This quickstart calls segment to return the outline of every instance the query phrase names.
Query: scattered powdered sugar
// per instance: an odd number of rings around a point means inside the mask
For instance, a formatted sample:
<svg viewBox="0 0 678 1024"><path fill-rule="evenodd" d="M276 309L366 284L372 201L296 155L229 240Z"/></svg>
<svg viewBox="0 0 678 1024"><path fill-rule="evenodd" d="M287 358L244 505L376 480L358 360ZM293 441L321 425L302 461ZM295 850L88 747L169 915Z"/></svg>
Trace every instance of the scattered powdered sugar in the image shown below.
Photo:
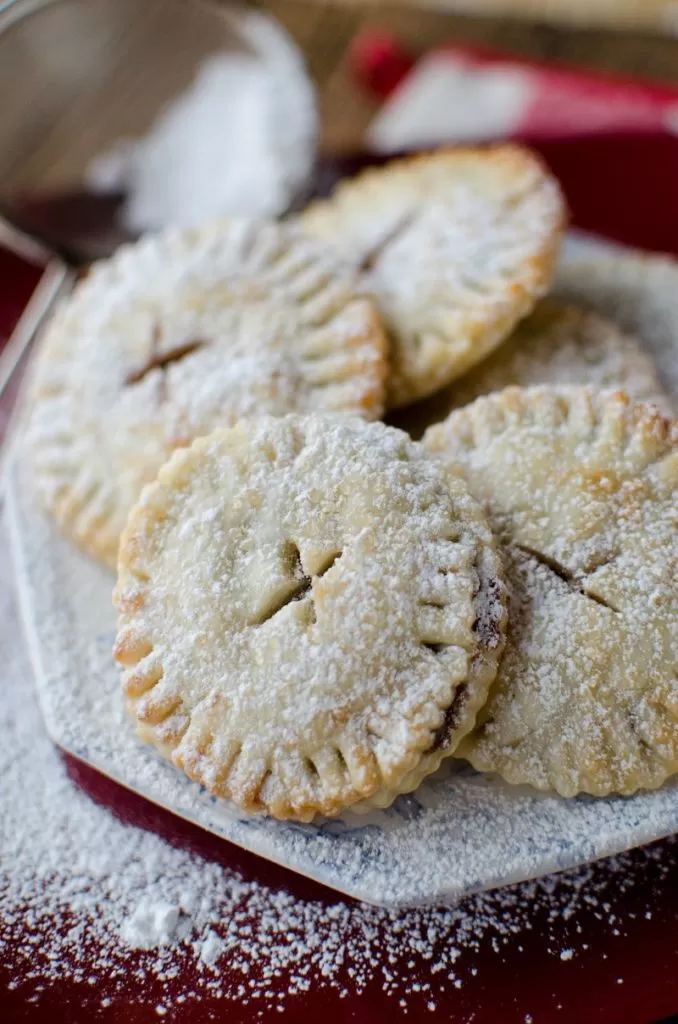
<svg viewBox="0 0 678 1024"><path fill-rule="evenodd" d="M578 239L566 247L554 287L555 294L564 299L590 308L610 318L631 334L642 340L643 346L655 363L664 386L673 399L674 410L678 405L678 263L672 258L648 254L592 239L583 242Z"/></svg>
<svg viewBox="0 0 678 1024"><path fill-rule="evenodd" d="M631 404L625 395L582 389L511 389L481 398L426 434L428 446L460 470L474 495L485 504L493 527L504 543L507 577L512 591L506 652L479 726L460 751L478 770L498 772L507 780L572 797L583 792L602 796L656 788L675 774L678 757L674 703L678 645L678 609L675 570L678 549L675 530L678 430L649 407Z"/></svg>
<svg viewBox="0 0 678 1024"><path fill-rule="evenodd" d="M243 815L229 801L213 799L165 760L140 743L124 713L119 674L111 656L116 621L111 604L112 576L73 546L38 509L30 468L22 459L10 468L8 503L21 596L36 666L41 707L50 732L66 748L136 792L236 844L359 898L387 906L419 905L453 900L471 892L561 870L665 836L678 828L675 782L629 799L563 800L502 783L497 777L478 775L451 758L444 769L425 779L414 794L400 798L388 809L303 826Z"/></svg>
<svg viewBox="0 0 678 1024"><path fill-rule="evenodd" d="M228 943L226 939L222 939L214 930L209 929L204 939L195 945L199 951L200 959L206 964L211 967L215 965L219 959L228 948Z"/></svg>
<svg viewBox="0 0 678 1024"><path fill-rule="evenodd" d="M480 396L511 386L528 387L547 384L562 386L585 385L601 389L620 388L636 399L653 402L667 415L671 414L675 402L666 395L650 354L645 351L642 338L623 331L616 323L592 311L546 299L539 304L531 315L522 321L507 340L477 366L424 402L400 411L394 423L418 439L428 427L442 421L452 410L462 408ZM571 298L578 299L575 290Z"/></svg>
<svg viewBox="0 0 678 1024"><path fill-rule="evenodd" d="M627 855L600 866L470 898L455 908L387 911L333 897L309 899L252 881L236 871L175 848L156 835L122 823L76 788L45 732L28 680L31 673L18 637L19 627L11 598L6 556L0 556L0 644L3 654L3 699L0 711L0 954L10 973L10 986L39 999L40 988L68 973L75 982L104 987L103 1008L123 993L128 1002L132 982L144 1001L151 989L159 1016L205 995L256 1008L264 1019L276 1008L290 1006L312 988L325 987L343 997L376 986L393 999L394 1012L413 1004L436 1012L443 991L459 988L476 973L479 953L500 955L507 946L521 946L537 915L543 916L551 955L572 960L587 948L581 920L564 950L559 937L564 923L581 914L584 921L606 920L617 934L622 928L614 902L632 883ZM658 853L650 847L643 855L660 877L668 870L658 862Z"/></svg>
<svg viewBox="0 0 678 1024"><path fill-rule="evenodd" d="M305 237L292 225L241 219L211 223L195 231L173 229L122 248L109 260L97 264L60 307L47 330L39 366L31 431L44 499L70 533L113 565L126 516L145 483L152 479L173 450L246 415L312 411L347 412L373 419L382 414L386 358L384 337L369 301L357 298L355 275L318 241ZM59 504L65 490L73 500Z"/></svg>
<svg viewBox="0 0 678 1024"><path fill-rule="evenodd" d="M313 203L301 217L306 230L325 238L365 270L365 291L374 296L391 334L390 406L399 407L434 392L493 350L546 290L563 217L562 198L557 184L528 153L513 146L500 146L484 151L459 149L391 163L384 168L368 170L351 181L343 182L330 200Z"/></svg>
<svg viewBox="0 0 678 1024"><path fill-rule="evenodd" d="M169 944L176 934L181 912L180 907L162 900L158 901L146 898L139 903L131 916L125 920L121 929L121 938L129 947L137 949L148 949Z"/></svg>
<svg viewBox="0 0 678 1024"><path fill-rule="evenodd" d="M464 486L397 430L343 417L289 416L244 422L230 432L216 433L175 456L132 514L123 546L116 598L121 615L118 643L128 704L148 741L174 757L192 779L247 810L267 809L276 817L308 821L318 812L330 815L361 800L376 797L382 805L438 767L446 748L471 727L477 705L485 699L501 647L503 608L499 561L481 513ZM475 597L482 587L482 609ZM465 701L453 703L459 690Z"/></svg>
<svg viewBox="0 0 678 1024"><path fill-rule="evenodd" d="M642 344L626 334L612 322L592 312L546 300L516 330L513 335L480 365L432 400L441 420L452 408L461 408L482 395L513 385L524 387L546 384L563 386L586 385L598 388L621 388L638 400L652 400L668 409L671 403L662 392L662 387L651 359L643 350Z"/></svg>

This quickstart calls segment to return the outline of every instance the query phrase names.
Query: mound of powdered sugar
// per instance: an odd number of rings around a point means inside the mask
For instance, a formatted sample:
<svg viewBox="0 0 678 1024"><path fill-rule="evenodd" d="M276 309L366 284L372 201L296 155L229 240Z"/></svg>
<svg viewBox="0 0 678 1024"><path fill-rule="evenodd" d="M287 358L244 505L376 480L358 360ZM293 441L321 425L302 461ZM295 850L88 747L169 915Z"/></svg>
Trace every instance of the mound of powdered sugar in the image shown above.
<svg viewBox="0 0 678 1024"><path fill-rule="evenodd" d="M87 184L95 191L126 193L121 222L134 233L155 230L171 224L191 226L218 216L241 215L260 217L280 215L306 190L314 160L318 120L312 86L297 49L275 21L259 11L225 5L214 24L213 46L220 47L197 66L194 81L167 102L142 138L123 138L93 160L86 169ZM162 62L153 71L162 74Z"/></svg>
<svg viewBox="0 0 678 1024"><path fill-rule="evenodd" d="M345 997L378 983L393 1000L394 1011L411 1003L437 1011L442 985L461 987L464 970L475 973L474 959L481 947L491 946L498 955L508 943L521 945L521 933L531 928L536 908L547 911L549 921L571 918L576 911L607 920L616 929L612 903L631 881L627 878L628 857L616 858L599 867L477 896L454 908L389 912L327 896L326 900L305 900L247 879L233 870L173 847L156 835L119 822L108 810L93 803L68 777L62 761L48 739L30 686L30 670L21 644L3 542L0 552L0 647L4 666L0 717L0 962L11 969L11 988L30 987L34 1003L43 987L67 973L76 981L105 987L104 1008L118 994L136 990L143 1001L152 989L159 1016L171 1012L173 1006L206 996L254 1006L263 1019L313 988L324 986ZM553 945L553 956L570 961L587 948L568 939L568 948ZM177 994L177 977L188 969L190 984ZM129 949L139 950L129 969Z"/></svg>

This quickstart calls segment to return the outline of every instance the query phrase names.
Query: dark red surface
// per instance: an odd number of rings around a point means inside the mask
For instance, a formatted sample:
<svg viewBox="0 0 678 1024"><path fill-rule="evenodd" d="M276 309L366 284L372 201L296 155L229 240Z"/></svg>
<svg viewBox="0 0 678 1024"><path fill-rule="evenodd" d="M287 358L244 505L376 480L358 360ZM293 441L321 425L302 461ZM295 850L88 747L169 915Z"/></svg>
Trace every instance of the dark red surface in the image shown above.
<svg viewBox="0 0 678 1024"><path fill-rule="evenodd" d="M676 98L676 83L642 79L612 72L578 68L552 59L542 60L469 42L445 41L424 55L425 58L447 53L456 57L468 58L484 65L512 65L559 80L564 84L585 85L595 90L604 88L610 93L623 92L631 102L651 98L673 103ZM420 56L397 36L391 32L368 27L360 31L351 42L350 50L351 70L355 81L366 90L384 99L393 93L416 65Z"/></svg>
<svg viewBox="0 0 678 1024"><path fill-rule="evenodd" d="M120 194L92 194L83 190L49 196L16 196L11 207L13 222L28 234L36 236L71 263L80 263L83 259L92 260L107 256L116 247L133 239L133 235L119 226L117 218L124 196Z"/></svg>
<svg viewBox="0 0 678 1024"><path fill-rule="evenodd" d="M352 1000L339 1000L335 991L317 987L288 1001L285 1013L272 1013L263 1019L330 1024L444 1020L460 1024L525 1024L528 1015L535 1024L562 1022L581 1024L645 1024L667 1016L678 1007L678 978L675 967L678 956L678 844L656 844L657 858L650 859L641 851L629 858L623 895L618 893L614 878L605 893L606 909L601 913L600 898L587 910L580 895L573 918L550 920L549 908L542 902L535 907L530 929L522 929L499 954L487 940L480 951L462 957L457 975L462 981L461 989L435 976L436 1013L425 1008L429 996L407 996L407 1015L399 1006L399 998L385 995L378 979ZM141 993L132 983L128 993L115 995L102 978L95 987L69 979L68 964L63 964L64 978L36 993L34 984L5 992L5 984L16 976L11 949L0 951L0 1021L6 1024L22 1021L38 1024L86 1024L90 1021L141 1023L159 1020L154 1007L163 1000L162 985L150 981ZM332 905L339 897L325 889L215 838L126 791L88 767L66 757L69 774L94 799L110 807L123 821L148 829L210 861L216 861L270 887L286 889L296 897ZM170 1010L165 1019L181 1024L200 1024L212 1020L240 1024L261 1019L258 1002L242 1007L207 996ZM175 996L193 987L195 975L187 962L172 988ZM577 953L573 961L562 961L558 953L571 946ZM405 978L412 974L405 961L391 967ZM127 958L130 970L144 955L131 952ZM418 964L418 981L428 977L425 961ZM109 994L113 1002L102 1008L101 999ZM595 877L587 886L592 892L597 888ZM604 864L593 870L605 877Z"/></svg>
<svg viewBox="0 0 678 1024"><path fill-rule="evenodd" d="M392 93L405 78L416 62L409 52L390 33L372 29L368 29L359 33L352 42L349 51L350 66L355 79L369 91L380 97L385 97Z"/></svg>
<svg viewBox="0 0 678 1024"><path fill-rule="evenodd" d="M573 225L580 229L595 232L626 244L678 255L678 138L667 134L649 134L597 136L567 139L537 140L533 143L564 186Z"/></svg>
<svg viewBox="0 0 678 1024"><path fill-rule="evenodd" d="M41 269L17 258L0 246L0 349L4 344L9 336L39 279Z"/></svg>
<svg viewBox="0 0 678 1024"><path fill-rule="evenodd" d="M181 1024L203 1024L211 1019L241 1024L254 1019L268 1019L336 1024L443 1020L461 1024L540 1024L563 1021L589 1024L647 1024L678 1012L678 845L668 842L656 845L656 859L640 851L629 858L623 889L612 883L606 896L609 909L602 913L578 900L575 916L550 920L548 906L535 905L532 923L497 954L486 941L480 951L461 957L461 990L436 975L436 1013L428 1012L425 997L408 996L406 1013L394 997L385 995L378 978L363 993L341 1001L334 990L315 985L308 994L289 999L285 1013L267 1013L258 1000L245 1008L209 997L172 1008L164 1019ZM631 243L678 252L678 203L674 200L678 179L678 142L668 137L625 137L542 142L538 146L563 182L576 224ZM19 948L23 934L18 926L13 946L0 948L0 1024L87 1024L91 1021L143 1024L160 1019L154 1010L160 994L150 982L141 993L131 982L128 993L112 995L110 1006L101 1007L101 999L110 994L105 979L92 986L74 981L65 962L61 979L38 990L35 983L21 984ZM207 859L223 863L268 886L287 889L297 897L333 904L339 897L321 887L222 842L156 808L75 761L67 761L72 777L96 800L105 804L124 820L157 833ZM17 316L35 278L35 270L0 252L0 336ZM186 962L174 985L174 996L192 988L192 966ZM347 163L325 167L324 185L348 167ZM571 945L578 953L572 961L562 961L557 953ZM144 955L131 952L127 959L131 969ZM20 982L15 992L5 988L9 981ZM407 975L406 964L393 968ZM604 876L604 865L593 870Z"/></svg>

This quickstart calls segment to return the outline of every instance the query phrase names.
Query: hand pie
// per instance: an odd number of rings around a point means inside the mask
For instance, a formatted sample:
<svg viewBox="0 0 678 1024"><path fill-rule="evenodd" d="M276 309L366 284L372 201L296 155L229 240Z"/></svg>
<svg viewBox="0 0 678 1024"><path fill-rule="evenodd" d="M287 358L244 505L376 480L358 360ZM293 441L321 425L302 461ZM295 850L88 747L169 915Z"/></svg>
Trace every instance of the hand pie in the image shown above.
<svg viewBox="0 0 678 1024"><path fill-rule="evenodd" d="M586 385L599 389L616 388L624 390L635 399L654 402L663 411L670 411L670 401L665 394L652 361L635 338L625 333L612 322L592 312L546 299L518 326L509 339L466 375L420 405L404 411L397 418L397 424L418 438L428 426L441 421L452 411L471 403L480 396L512 386L528 387L549 384L561 386Z"/></svg>
<svg viewBox="0 0 678 1024"><path fill-rule="evenodd" d="M512 783L525 783L569 797L582 792L600 796L657 787L678 770L678 424L662 418L652 405L633 404L623 392L512 388L476 401L426 433L424 445L465 477L472 493L483 503L505 551L510 597L508 638L505 653L488 701L473 732L457 750L479 770L495 771Z"/></svg>
<svg viewBox="0 0 678 1024"><path fill-rule="evenodd" d="M214 223L197 230L173 230L122 249L111 260L97 265L60 309L47 332L38 375L32 433L38 481L47 506L65 531L92 553L114 566L120 532L144 484L152 480L171 452L217 426L231 424L243 416L324 410L378 418L382 412L386 361L385 339L371 300L356 297L354 276L320 242L304 237L292 226L236 220Z"/></svg>
<svg viewBox="0 0 678 1024"><path fill-rule="evenodd" d="M505 629L505 594L500 563L485 519L463 483L397 430L344 417L290 416L246 421L215 433L174 454L133 510L121 542L116 602L120 614L115 656L123 667L123 689L140 735L211 792L230 799L245 811L266 811L275 817L309 820L316 814L333 815L352 805L388 805L398 793L411 790L449 754L473 725L495 673Z"/></svg>
<svg viewBox="0 0 678 1024"><path fill-rule="evenodd" d="M678 411L678 261L669 257L623 249L602 255L569 256L563 259L553 286L559 299L575 302L612 319L624 329L641 340L657 368L660 380L671 398L673 412Z"/></svg>
<svg viewBox="0 0 678 1024"><path fill-rule="evenodd" d="M451 148L391 162L339 185L331 199L314 203L301 216L302 228L330 243L363 274L364 289L375 297L391 338L392 349L387 401L390 408L405 405L427 396L463 374L496 347L548 289L554 271L565 215L560 189L535 155L514 144Z"/></svg>

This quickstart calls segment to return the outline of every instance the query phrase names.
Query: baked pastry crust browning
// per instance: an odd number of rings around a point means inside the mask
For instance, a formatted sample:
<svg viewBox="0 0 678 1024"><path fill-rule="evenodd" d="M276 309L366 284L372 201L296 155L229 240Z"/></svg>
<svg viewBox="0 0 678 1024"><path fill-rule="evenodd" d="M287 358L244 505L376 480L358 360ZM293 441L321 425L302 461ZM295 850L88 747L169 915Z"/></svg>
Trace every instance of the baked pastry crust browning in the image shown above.
<svg viewBox="0 0 678 1024"><path fill-rule="evenodd" d="M451 148L391 162L339 185L331 199L314 203L300 217L303 228L333 245L351 264L363 270L365 290L375 297L392 342L388 397L389 407L401 406L425 397L463 374L495 348L547 290L553 276L565 215L559 187L532 152L514 144Z"/></svg>
<svg viewBox="0 0 678 1024"><path fill-rule="evenodd" d="M599 255L579 256L568 255L562 260L554 285L554 294L559 298L591 309L609 318L630 334L642 340L643 346L652 359L664 388L671 398L673 416L678 412L678 261L672 258L625 249Z"/></svg>
<svg viewBox="0 0 678 1024"><path fill-rule="evenodd" d="M443 420L451 412L473 402L476 398L511 386L530 387L544 385L564 387L585 385L598 389L623 389L634 399L654 402L663 412L672 413L670 400L665 393L651 358L633 336L625 333L611 321L593 312L547 299L539 303L534 312L520 323L509 339L466 375L426 401L399 414L396 424L415 437L420 437L427 427Z"/></svg>
<svg viewBox="0 0 678 1024"><path fill-rule="evenodd" d="M472 727L495 674L505 629L505 593L500 562L484 517L464 485L397 430L346 418L292 417L248 421L215 433L174 454L133 510L121 544L116 601L120 616L116 651L128 704L141 736L216 795L229 798L245 810L305 820L366 802L383 806L437 767Z"/></svg>
<svg viewBox="0 0 678 1024"><path fill-rule="evenodd" d="M293 226L232 220L193 230L173 230L122 249L110 260L96 266L57 313L48 330L40 360L31 433L39 485L46 504L64 530L89 551L114 566L121 530L144 484L152 481L171 452L220 425L229 425L243 416L321 410L377 418L382 414L387 355L385 338L372 302L356 295L354 273L341 265L322 243L302 236Z"/></svg>
<svg viewBox="0 0 678 1024"><path fill-rule="evenodd" d="M583 792L601 796L657 787L678 770L678 423L663 418L652 405L635 404L622 392L512 388L478 400L426 433L424 445L465 477L473 494L483 502L504 550L511 593L507 646L491 695L477 726L457 751L479 770L496 771L507 780L571 796Z"/></svg>

